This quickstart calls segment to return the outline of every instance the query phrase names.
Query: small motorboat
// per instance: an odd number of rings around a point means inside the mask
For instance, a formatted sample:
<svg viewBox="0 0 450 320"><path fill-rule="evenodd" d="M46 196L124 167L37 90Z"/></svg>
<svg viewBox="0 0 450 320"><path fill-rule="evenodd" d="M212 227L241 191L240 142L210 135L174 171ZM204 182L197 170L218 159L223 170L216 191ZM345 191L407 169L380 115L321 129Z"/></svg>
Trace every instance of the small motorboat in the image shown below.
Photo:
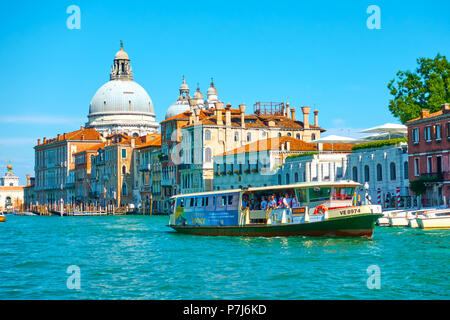
<svg viewBox="0 0 450 320"><path fill-rule="evenodd" d="M428 211L423 215L419 216L416 220L419 228L427 230L434 229L450 229L450 210L445 209L443 210L432 210Z"/></svg>

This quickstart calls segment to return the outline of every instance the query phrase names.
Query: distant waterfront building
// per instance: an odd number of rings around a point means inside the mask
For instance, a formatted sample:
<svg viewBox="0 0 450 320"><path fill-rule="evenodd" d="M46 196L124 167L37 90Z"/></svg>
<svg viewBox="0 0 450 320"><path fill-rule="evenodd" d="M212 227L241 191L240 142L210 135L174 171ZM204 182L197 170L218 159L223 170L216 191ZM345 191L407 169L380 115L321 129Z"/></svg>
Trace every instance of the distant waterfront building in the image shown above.
<svg viewBox="0 0 450 320"><path fill-rule="evenodd" d="M421 117L408 121L406 124L408 128L409 178L412 181L420 178L423 179L426 187L426 192L422 199L423 205L428 206L435 206L443 203L444 195L448 205L450 197L450 104L447 103L443 105L441 110L430 114L428 109L421 109Z"/></svg>
<svg viewBox="0 0 450 320"><path fill-rule="evenodd" d="M287 136L282 136L257 141L226 152L223 154L214 157L214 190L222 190L246 187L256 187L285 184L281 179L280 171L283 165L290 157L309 153L317 150L316 144L309 143ZM287 180L287 184L292 183Z"/></svg>
<svg viewBox="0 0 450 320"><path fill-rule="evenodd" d="M75 185L75 178L74 173L70 174L75 168L75 159L74 154L91 148L96 145L103 142L102 136L94 129L82 128L79 130L63 134L51 139L38 139L35 148L35 184L36 200L39 205L48 204L56 204L63 200L65 204L69 204L73 202L74 198L73 192Z"/></svg>
<svg viewBox="0 0 450 320"><path fill-rule="evenodd" d="M16 176L12 170L13 169L11 164L7 164L7 170L4 176L0 178L0 211L6 211L14 209L20 209L23 203L24 199L24 186L19 186L19 177Z"/></svg>
<svg viewBox="0 0 450 320"><path fill-rule="evenodd" d="M335 143L332 149L329 144L325 144L321 152L316 152L313 154L306 154L288 158L286 160L278 174L278 181L282 184L288 184L304 182L321 182L328 181L332 182L345 179L345 177L347 170L347 164L352 145L348 144Z"/></svg>
<svg viewBox="0 0 450 320"><path fill-rule="evenodd" d="M409 196L408 161L408 155L407 153L408 147L406 142L400 142L394 145L359 149L354 151L348 155L348 161L346 179L358 182L363 185L367 182L369 186L368 192L371 198L372 203L378 204L378 188L380 191L380 204L384 204L388 207L395 207L397 202L397 187L400 188L400 195L405 201L405 197ZM404 202L400 204L403 206Z"/></svg>
<svg viewBox="0 0 450 320"><path fill-rule="evenodd" d="M118 207L133 204L135 203L136 198L133 192L134 188L135 173L134 160L134 148L141 143L143 137L138 138L130 137L124 134L114 134L106 137L106 141L103 147L99 149L97 153L92 156L91 163L91 172L90 177L91 191L90 204L99 205L103 207L110 206Z"/></svg>
<svg viewBox="0 0 450 320"><path fill-rule="evenodd" d="M134 149L135 154L134 158L135 162L135 187L139 194L140 200L138 205L140 210L145 210L145 214L150 214L150 207L153 206L152 213L162 213L161 194L161 162L159 162L161 146L161 134L154 134L147 136L146 141Z"/></svg>
<svg viewBox="0 0 450 320"><path fill-rule="evenodd" d="M200 109L193 106L191 110L184 113L188 120L188 124L182 127L182 137L178 152L181 163L179 167L181 193L208 191L213 190L213 157L256 141L278 137L291 137L307 142L320 137L321 132L326 131L318 126L318 111L314 112L315 118L314 125L309 125L309 107L302 107L303 115L303 122L295 119L295 108L290 108L289 103L256 103L254 107L254 114L245 115L246 105L240 105L237 109L232 109L230 103L223 109L223 103L218 102L213 109L206 110Z"/></svg>
<svg viewBox="0 0 450 320"><path fill-rule="evenodd" d="M114 133L126 133L127 135L137 137L157 132L159 126L155 119L155 115L153 103L146 90L133 80L133 74L128 55L123 49L122 42L120 50L116 53L110 75L110 81L98 89L91 101L89 110L88 121L85 127L95 129L104 136L110 135Z"/></svg>

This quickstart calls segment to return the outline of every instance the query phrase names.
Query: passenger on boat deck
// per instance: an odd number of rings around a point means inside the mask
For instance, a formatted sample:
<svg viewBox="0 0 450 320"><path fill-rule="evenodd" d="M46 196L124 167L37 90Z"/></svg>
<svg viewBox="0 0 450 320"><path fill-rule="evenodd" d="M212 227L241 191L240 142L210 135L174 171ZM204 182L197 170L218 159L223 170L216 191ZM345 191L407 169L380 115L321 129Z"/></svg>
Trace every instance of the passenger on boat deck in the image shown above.
<svg viewBox="0 0 450 320"><path fill-rule="evenodd" d="M244 196L242 202L242 209L244 210L248 208L249 206L248 197L246 196Z"/></svg>
<svg viewBox="0 0 450 320"><path fill-rule="evenodd" d="M250 199L249 205L249 209L252 210L256 209L255 208L253 199Z"/></svg>
<svg viewBox="0 0 450 320"><path fill-rule="evenodd" d="M290 200L289 195L286 193L282 201L283 207L286 208L290 208L290 203L289 205Z"/></svg>
<svg viewBox="0 0 450 320"><path fill-rule="evenodd" d="M277 203L274 195L272 195L268 205L270 207L268 208L276 209L277 207Z"/></svg>
<svg viewBox="0 0 450 320"><path fill-rule="evenodd" d="M300 207L300 203L298 202L297 201L295 195L292 197L292 205L291 207L293 208Z"/></svg>
<svg viewBox="0 0 450 320"><path fill-rule="evenodd" d="M268 205L267 200L266 202L264 195L261 199L260 208L262 210L266 210Z"/></svg>

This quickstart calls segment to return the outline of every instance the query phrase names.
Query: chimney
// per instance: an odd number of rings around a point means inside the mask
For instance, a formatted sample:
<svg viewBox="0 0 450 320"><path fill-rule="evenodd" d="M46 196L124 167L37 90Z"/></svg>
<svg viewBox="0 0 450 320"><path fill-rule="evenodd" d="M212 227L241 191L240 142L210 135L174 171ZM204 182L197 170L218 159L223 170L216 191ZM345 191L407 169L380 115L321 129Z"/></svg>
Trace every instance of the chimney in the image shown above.
<svg viewBox="0 0 450 320"><path fill-rule="evenodd" d="M304 106L305 107L300 107L302 108L303 116L304 129L309 129L309 117L310 107Z"/></svg>
<svg viewBox="0 0 450 320"><path fill-rule="evenodd" d="M57 134L57 141L59 141L60 135L61 134Z"/></svg>
<svg viewBox="0 0 450 320"><path fill-rule="evenodd" d="M232 105L228 104L225 109L225 125L227 126L231 126L231 106Z"/></svg>
<svg viewBox="0 0 450 320"><path fill-rule="evenodd" d="M425 118L429 116L429 109L421 109L421 118Z"/></svg>
<svg viewBox="0 0 450 320"><path fill-rule="evenodd" d="M246 105L244 104L240 104L242 105L239 105L241 120L241 127L244 128L245 128L245 113Z"/></svg>
<svg viewBox="0 0 450 320"><path fill-rule="evenodd" d="M194 111L194 115L195 115L194 119L195 123L199 122L200 109L199 108L195 108Z"/></svg>
<svg viewBox="0 0 450 320"><path fill-rule="evenodd" d="M289 118L290 116L290 106L289 102L286 102L286 111L284 115L285 116Z"/></svg>
<svg viewBox="0 0 450 320"><path fill-rule="evenodd" d="M40 145L40 139L37 139L37 144Z"/></svg>
<svg viewBox="0 0 450 320"><path fill-rule="evenodd" d="M30 174L27 174L26 176L27 182L27 186L30 186Z"/></svg>
<svg viewBox="0 0 450 320"><path fill-rule="evenodd" d="M291 107L293 108L290 108L291 116L291 118L294 122L296 120L295 117L295 107Z"/></svg>
<svg viewBox="0 0 450 320"><path fill-rule="evenodd" d="M223 117L222 113L223 107L224 104L222 102L218 102L217 104L216 102L217 116L217 125L223 125L223 120L222 116Z"/></svg>
<svg viewBox="0 0 450 320"><path fill-rule="evenodd" d="M314 110L314 126L318 127L318 110Z"/></svg>
<svg viewBox="0 0 450 320"><path fill-rule="evenodd" d="M193 112L189 111L188 113L189 117L189 124L193 124L194 122L194 116Z"/></svg>
<svg viewBox="0 0 450 320"><path fill-rule="evenodd" d="M82 132L84 129L84 127L82 125L80 129Z"/></svg>
<svg viewBox="0 0 450 320"><path fill-rule="evenodd" d="M450 104L448 103L446 103L442 105L442 110L444 114L447 113L449 113L450 111Z"/></svg>
<svg viewBox="0 0 450 320"><path fill-rule="evenodd" d="M43 138L43 142L45 145L46 141L46 137Z"/></svg>
<svg viewBox="0 0 450 320"><path fill-rule="evenodd" d="M286 107L283 103L282 110L282 116L286 116Z"/></svg>

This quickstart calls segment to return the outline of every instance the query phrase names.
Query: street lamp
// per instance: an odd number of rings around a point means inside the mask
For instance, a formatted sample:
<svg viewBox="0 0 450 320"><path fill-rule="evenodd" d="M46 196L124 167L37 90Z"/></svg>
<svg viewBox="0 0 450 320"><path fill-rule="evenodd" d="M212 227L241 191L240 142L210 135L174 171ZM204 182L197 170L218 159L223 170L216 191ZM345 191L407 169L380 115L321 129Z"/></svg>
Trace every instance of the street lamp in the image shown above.
<svg viewBox="0 0 450 320"><path fill-rule="evenodd" d="M365 203L366 205L369 204L369 194L368 196L369 185L367 181L366 181L364 185L365 195Z"/></svg>

